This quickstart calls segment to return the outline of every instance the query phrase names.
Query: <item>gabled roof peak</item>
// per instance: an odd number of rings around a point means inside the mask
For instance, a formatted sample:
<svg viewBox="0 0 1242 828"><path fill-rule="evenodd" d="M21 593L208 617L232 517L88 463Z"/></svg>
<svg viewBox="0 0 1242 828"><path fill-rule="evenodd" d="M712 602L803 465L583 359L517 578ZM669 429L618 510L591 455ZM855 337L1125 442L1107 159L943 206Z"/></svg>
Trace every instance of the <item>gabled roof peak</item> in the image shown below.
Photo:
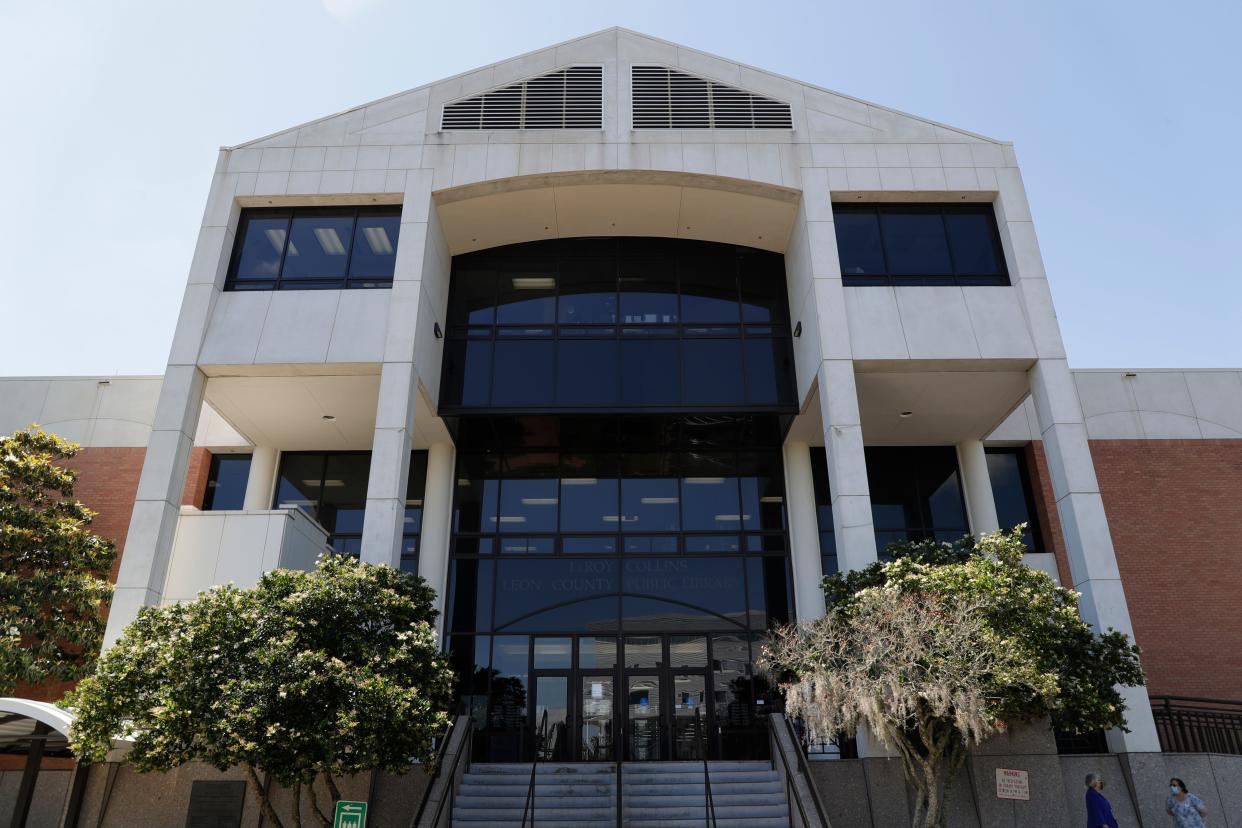
<svg viewBox="0 0 1242 828"><path fill-rule="evenodd" d="M542 73L571 66L607 63L600 57L607 53L619 60L631 58L627 52L642 51L644 56L631 62L645 64L660 64L725 84L738 85L736 78L717 76L723 74L746 76L753 84L799 88L809 115L812 110L829 131L840 125L843 140L862 141L906 140L911 142L945 140L936 133L943 130L961 136L961 140L1008 144L991 138L877 104L784 75L621 26L613 26L513 56L381 98L253 140L226 149L260 146L295 146L306 142L288 136L340 119L356 119L373 109L384 112L413 110L413 106L400 106L400 101L416 101L424 111L459 98L488 91ZM368 130L373 125L368 114L350 133ZM907 128L889 136L882 134L895 122L903 122ZM610 36L616 39L612 48L587 45L594 41L606 41ZM922 139L917 134L916 124L925 127ZM652 59L662 53L666 60Z"/></svg>

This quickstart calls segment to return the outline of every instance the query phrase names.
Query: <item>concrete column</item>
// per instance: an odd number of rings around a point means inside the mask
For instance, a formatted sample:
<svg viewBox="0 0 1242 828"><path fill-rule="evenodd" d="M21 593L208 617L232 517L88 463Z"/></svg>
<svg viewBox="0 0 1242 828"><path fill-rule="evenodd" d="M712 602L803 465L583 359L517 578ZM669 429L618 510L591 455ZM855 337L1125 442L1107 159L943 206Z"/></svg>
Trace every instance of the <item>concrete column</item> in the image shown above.
<svg viewBox="0 0 1242 828"><path fill-rule="evenodd" d="M410 456L417 378L412 362L386 362L382 367L376 423L372 447L361 549L361 561L399 567Z"/></svg>
<svg viewBox="0 0 1242 828"><path fill-rule="evenodd" d="M809 444L799 441L789 441L784 448L784 461L786 489L785 497L789 520L792 570L797 620L804 621L822 617L825 612L825 601L821 583L823 577L819 541L819 533Z"/></svg>
<svg viewBox="0 0 1242 828"><path fill-rule="evenodd" d="M1074 590L1081 592L1080 611L1082 617L1098 630L1117 629L1133 639L1134 634L1094 468L1078 396L1068 365L1065 359L1040 359L1028 373L1069 561ZM1116 729L1107 735L1112 752L1144 752L1161 750L1145 686L1121 689L1127 705L1126 715L1129 734Z"/></svg>
<svg viewBox="0 0 1242 828"><path fill-rule="evenodd" d="M437 593L436 608L443 614L445 600L451 531L451 514L454 485L455 448L450 442L436 442L429 447L421 533L420 532L418 572ZM443 615L437 620L437 630L443 630Z"/></svg>
<svg viewBox="0 0 1242 828"><path fill-rule="evenodd" d="M259 511L271 509L273 505L272 500L274 485L277 469L279 452L273 447L256 445L253 449L246 487L243 508L248 511Z"/></svg>
<svg viewBox="0 0 1242 828"><path fill-rule="evenodd" d="M971 531L976 535L997 531L1000 527L983 443L979 440L966 440L958 443L956 447L957 455Z"/></svg>
<svg viewBox="0 0 1242 828"><path fill-rule="evenodd" d="M193 365L169 366L165 375L145 456L105 633L104 648L110 646L136 617L141 607L158 604L161 600L179 515L193 441L202 404L205 376Z"/></svg>
<svg viewBox="0 0 1242 828"><path fill-rule="evenodd" d="M844 571L864 568L878 558L875 538L860 416L852 360L825 360L821 365L818 384L823 422L839 568Z"/></svg>
<svg viewBox="0 0 1242 828"><path fill-rule="evenodd" d="M412 432L421 378L433 388L438 378L439 341L433 337L434 317L429 317L424 306L424 275L430 270L436 277L447 271L445 247L428 242L432 227L431 170L415 170L407 175L391 297L374 433L360 559L368 563L399 567ZM420 378L419 366L435 363L435 373Z"/></svg>

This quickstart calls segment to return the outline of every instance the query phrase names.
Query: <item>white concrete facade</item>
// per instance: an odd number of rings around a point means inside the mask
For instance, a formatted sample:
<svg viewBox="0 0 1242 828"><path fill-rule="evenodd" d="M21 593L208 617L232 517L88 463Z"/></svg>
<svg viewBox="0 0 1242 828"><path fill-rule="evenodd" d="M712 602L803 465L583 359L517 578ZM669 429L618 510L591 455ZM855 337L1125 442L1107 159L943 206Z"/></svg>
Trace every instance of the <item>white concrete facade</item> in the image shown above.
<svg viewBox="0 0 1242 828"><path fill-rule="evenodd" d="M430 450L419 572L442 594L446 579L453 477L453 442L436 414L452 255L499 244L578 235L667 235L750 245L785 254L800 410L785 449L797 605L803 618L822 614L809 446L825 446L841 567L859 568L877 559L864 445L957 445L972 525L977 532L997 527L981 442L1043 441L1083 616L1096 625L1133 632L1086 439L1098 436L1242 436L1242 376L1237 372L1143 372L1132 378L1069 369L1013 146L623 29L610 29L393 96L219 152L165 378L136 380L131 399L112 412L93 379L74 387L39 379L0 398L0 427L41 419L97 444L146 445L147 452L106 638L111 643L140 607L182 597L169 591L187 459L216 416L257 450L246 510L267 509L278 449L351 448L372 450L361 558L372 563L398 564L411 447ZM392 290L224 291L240 211L247 206L400 203L401 229ZM860 200L993 203L1012 284L1004 287L845 287L836 248L833 202ZM580 63L603 66L603 127L597 130L441 131L440 118L446 102ZM789 103L792 130L633 130L630 117L629 67L653 62ZM1131 692L1131 734L1113 734L1117 750L1159 750L1144 690ZM277 387L306 396L309 416L293 437L293 413L272 414L253 396Z"/></svg>

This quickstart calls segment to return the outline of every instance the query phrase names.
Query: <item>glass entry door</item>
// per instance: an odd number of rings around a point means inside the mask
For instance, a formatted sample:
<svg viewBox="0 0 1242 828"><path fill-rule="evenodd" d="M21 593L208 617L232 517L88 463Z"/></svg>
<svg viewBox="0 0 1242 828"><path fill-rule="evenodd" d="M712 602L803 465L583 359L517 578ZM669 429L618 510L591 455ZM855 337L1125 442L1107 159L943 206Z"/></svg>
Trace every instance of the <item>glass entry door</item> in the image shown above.
<svg viewBox="0 0 1242 828"><path fill-rule="evenodd" d="M585 674L580 676L579 711L579 734L578 761L614 761L616 750L615 735L618 729L615 725L616 715L614 691L614 676L610 674Z"/></svg>
<svg viewBox="0 0 1242 828"><path fill-rule="evenodd" d="M536 676L533 700L534 745L535 760L546 762L564 762L572 760L572 748L569 729L569 677L564 675Z"/></svg>
<svg viewBox="0 0 1242 828"><path fill-rule="evenodd" d="M662 697L662 683L660 674L635 674L626 676L627 692L625 708L625 761L660 761L668 758L665 744L667 735L666 706Z"/></svg>

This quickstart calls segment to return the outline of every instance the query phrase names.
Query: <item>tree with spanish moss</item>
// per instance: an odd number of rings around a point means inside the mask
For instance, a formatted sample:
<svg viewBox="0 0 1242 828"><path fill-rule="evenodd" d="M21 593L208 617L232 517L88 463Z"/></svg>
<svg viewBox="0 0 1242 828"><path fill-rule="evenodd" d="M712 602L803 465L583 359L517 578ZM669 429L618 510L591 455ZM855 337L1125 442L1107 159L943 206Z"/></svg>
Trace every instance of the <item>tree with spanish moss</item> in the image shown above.
<svg viewBox="0 0 1242 828"><path fill-rule="evenodd" d="M0 439L0 695L10 694L19 683L34 685L49 680L76 681L91 670L102 643L105 626L104 612L113 590L107 579L116 555L114 543L89 531L94 513L72 496L78 473L65 464L81 450L79 446L33 426Z"/></svg>
<svg viewBox="0 0 1242 828"><path fill-rule="evenodd" d="M785 676L786 711L804 722L812 739L824 740L865 727L900 757L906 779L915 795L913 828L943 828L950 783L973 747L1013 724L1048 718L1061 731L1080 733L1125 726L1125 705L1118 687L1143 684L1138 648L1115 629L1098 634L1078 615L1078 593L1058 587L1049 576L1024 564L1020 527L948 544L931 541L891 545L888 550L893 560L824 579L828 610L824 618L774 631L764 646L764 667Z"/></svg>

